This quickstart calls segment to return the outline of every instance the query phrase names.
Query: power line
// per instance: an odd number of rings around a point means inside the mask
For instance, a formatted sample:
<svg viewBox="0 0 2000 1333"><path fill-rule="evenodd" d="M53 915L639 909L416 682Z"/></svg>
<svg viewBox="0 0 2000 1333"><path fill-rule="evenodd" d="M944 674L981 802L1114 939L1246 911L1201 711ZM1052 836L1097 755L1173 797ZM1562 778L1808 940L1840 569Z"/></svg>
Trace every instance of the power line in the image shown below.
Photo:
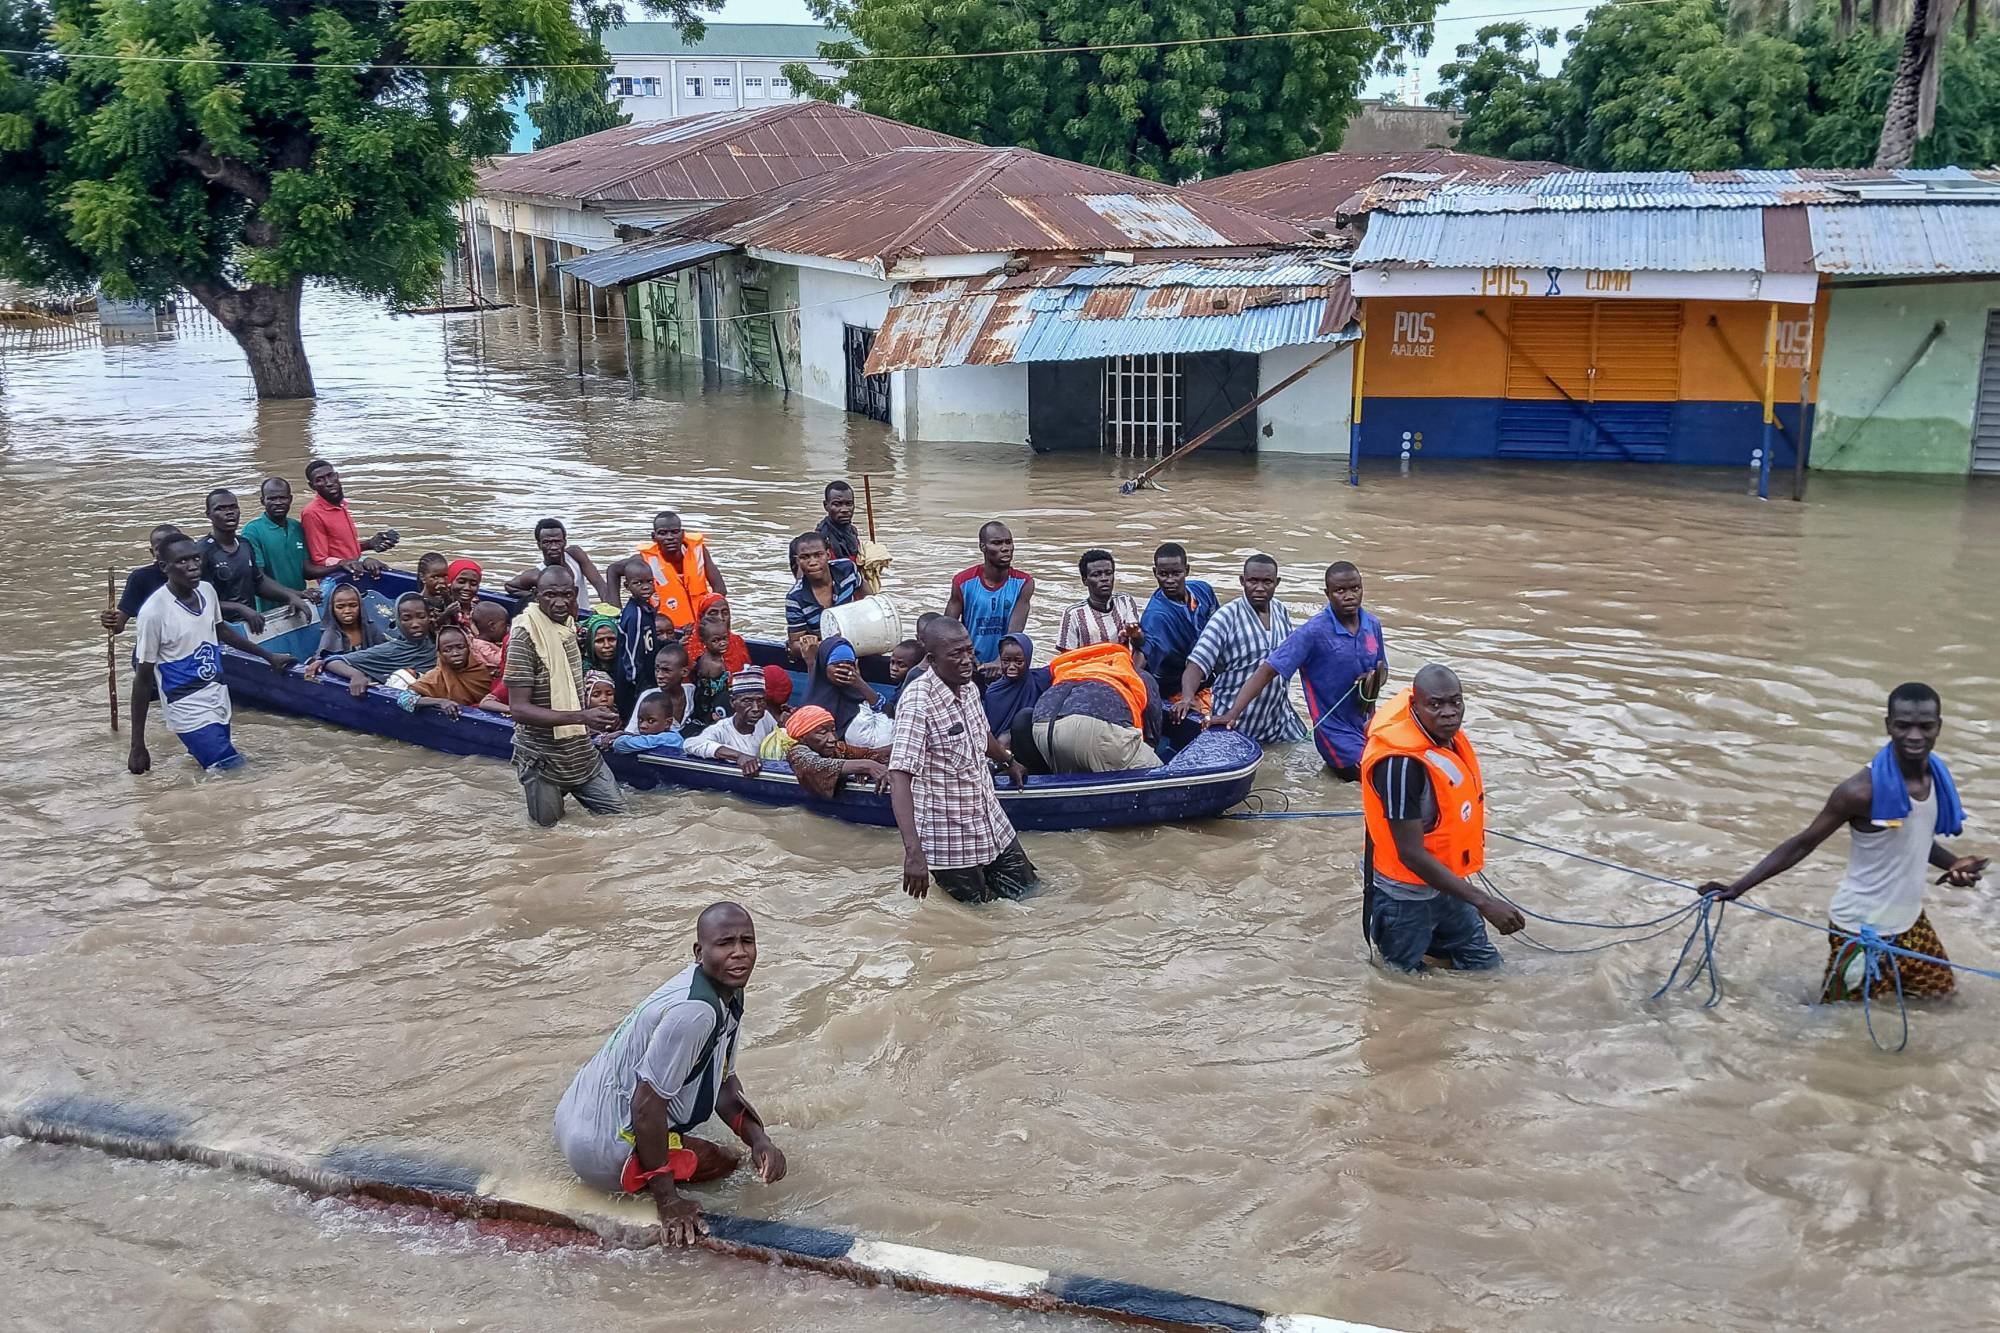
<svg viewBox="0 0 2000 1333"><path fill-rule="evenodd" d="M1496 21L1602 9L1644 7L1677 3L1681 0L1615 0L1607 4L1576 3L1481 15L1451 15L1388 25L1359 24L1268 33L1230 34L1193 38L969 52L924 52L893 54L862 54L834 59L843 64L954 61L1143 50L1158 50L1293 39L1365 32L1403 32L1455 23ZM322 69L350 71L367 68L415 72L456 72L610 70L617 66L599 62L553 63L409 64L377 66L366 60L347 62L286 61L129 54L76 53L0 48L0 55L130 63L231 66L249 68ZM417 3L435 0L363 0L380 3Z"/></svg>

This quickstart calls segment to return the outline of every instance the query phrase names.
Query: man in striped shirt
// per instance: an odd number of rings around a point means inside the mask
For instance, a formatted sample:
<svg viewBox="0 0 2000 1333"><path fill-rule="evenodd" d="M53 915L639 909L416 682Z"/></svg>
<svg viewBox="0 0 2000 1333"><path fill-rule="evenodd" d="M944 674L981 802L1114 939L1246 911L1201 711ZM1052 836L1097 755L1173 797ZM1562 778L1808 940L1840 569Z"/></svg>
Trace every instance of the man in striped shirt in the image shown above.
<svg viewBox="0 0 2000 1333"><path fill-rule="evenodd" d="M1287 607L1274 596L1281 580L1276 559L1260 553L1246 559L1240 579L1243 596L1222 608L1202 630L1188 656L1173 712L1176 723L1185 719L1205 682L1209 685L1216 715L1228 715L1248 680L1292 633L1293 625ZM1261 744L1302 741L1310 736L1309 728L1293 709L1286 689L1264 690L1246 702L1235 727Z"/></svg>
<svg viewBox="0 0 2000 1333"><path fill-rule="evenodd" d="M1143 632L1139 629L1140 610L1129 594L1115 591L1116 567L1112 553L1102 549L1090 549L1079 558L1079 572L1087 593L1086 598L1066 609L1060 620L1056 649L1058 653L1096 644L1121 642L1133 645L1143 643Z"/></svg>

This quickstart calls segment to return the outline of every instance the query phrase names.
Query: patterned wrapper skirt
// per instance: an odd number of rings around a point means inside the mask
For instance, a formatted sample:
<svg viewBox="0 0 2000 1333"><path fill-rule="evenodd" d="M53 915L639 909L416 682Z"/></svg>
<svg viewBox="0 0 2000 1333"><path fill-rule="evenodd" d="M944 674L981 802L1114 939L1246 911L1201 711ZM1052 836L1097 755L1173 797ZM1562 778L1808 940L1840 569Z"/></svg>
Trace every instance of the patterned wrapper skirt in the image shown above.
<svg viewBox="0 0 2000 1333"><path fill-rule="evenodd" d="M1901 992L1906 998L1933 998L1951 995L1955 988L1953 969L1941 963L1923 961L1894 955L1884 955L1880 960L1879 974L1869 991L1869 999L1894 998L1897 992L1897 978L1900 970ZM1824 1002L1859 1001L1862 997L1862 985L1848 985L1847 974L1852 969L1859 978L1863 951L1860 943L1841 934L1829 938L1829 959L1824 976L1822 993ZM1909 929L1886 940L1891 945L1943 959L1949 957L1925 913L1921 913Z"/></svg>

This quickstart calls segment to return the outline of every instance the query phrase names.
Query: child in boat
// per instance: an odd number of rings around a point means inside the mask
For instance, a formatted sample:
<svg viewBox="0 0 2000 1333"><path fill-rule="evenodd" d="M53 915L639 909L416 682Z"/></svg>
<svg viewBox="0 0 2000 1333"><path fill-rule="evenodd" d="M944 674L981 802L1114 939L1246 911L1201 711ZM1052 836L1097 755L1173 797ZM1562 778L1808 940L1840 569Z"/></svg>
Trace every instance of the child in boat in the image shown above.
<svg viewBox="0 0 2000 1333"><path fill-rule="evenodd" d="M337 584L329 600L321 640L312 660L373 647L385 641L385 633L364 615L362 595L352 583Z"/></svg>
<svg viewBox="0 0 2000 1333"><path fill-rule="evenodd" d="M737 761L745 777L755 776L762 768L759 752L762 742L776 726L768 711L762 671L750 666L737 673L729 682L729 700L731 716L713 724L686 741L686 752L694 757Z"/></svg>
<svg viewBox="0 0 2000 1333"><path fill-rule="evenodd" d="M672 695L655 690L642 698L635 708L634 730L610 736L599 735L597 743L617 754L660 754L679 755L684 752L684 740L672 726L672 711L669 701Z"/></svg>
<svg viewBox="0 0 2000 1333"><path fill-rule="evenodd" d="M729 634L726 625L711 620L702 626L701 653L691 666L690 681L693 686L693 699L684 735L689 727L698 732L722 719L729 706L730 676L726 666Z"/></svg>
<svg viewBox="0 0 2000 1333"><path fill-rule="evenodd" d="M458 601L451 588L448 575L450 561L441 552L431 551L420 556L416 568L418 590L431 613L434 624L445 623Z"/></svg>
<svg viewBox="0 0 2000 1333"><path fill-rule="evenodd" d="M823 800L837 797L843 779L854 776L871 779L879 785L886 779L887 770L883 763L869 757L856 757L837 739L835 719L829 711L816 705L805 705L794 712L785 729L793 743L785 758L803 789Z"/></svg>
<svg viewBox="0 0 2000 1333"><path fill-rule="evenodd" d="M653 686L640 695L638 703L659 695L666 700L670 723L678 732L690 720L694 690L687 680L690 667L687 651L678 640L670 638L660 644L653 657ZM638 728L637 706L628 720L627 730L636 732Z"/></svg>
<svg viewBox="0 0 2000 1333"><path fill-rule="evenodd" d="M474 660L492 668L498 673L504 668L505 651L510 629L510 621L505 609L500 603L490 600L481 600L473 605L470 616L474 634L470 645Z"/></svg>
<svg viewBox="0 0 2000 1333"><path fill-rule="evenodd" d="M601 670L585 670L582 685L583 702L586 709L598 708L615 711L615 686L611 676Z"/></svg>
<svg viewBox="0 0 2000 1333"><path fill-rule="evenodd" d="M786 752L794 742L785 729L785 725L793 711L790 704L794 686L790 673L779 664L769 664L762 668L768 709L776 726L760 747L760 757L766 760L783 760Z"/></svg>
<svg viewBox="0 0 2000 1333"><path fill-rule="evenodd" d="M653 665L661 642L654 587L649 568L641 562L626 566L623 578L627 600L619 615L617 623L618 645L614 677L618 684L622 700L634 701L652 685Z"/></svg>

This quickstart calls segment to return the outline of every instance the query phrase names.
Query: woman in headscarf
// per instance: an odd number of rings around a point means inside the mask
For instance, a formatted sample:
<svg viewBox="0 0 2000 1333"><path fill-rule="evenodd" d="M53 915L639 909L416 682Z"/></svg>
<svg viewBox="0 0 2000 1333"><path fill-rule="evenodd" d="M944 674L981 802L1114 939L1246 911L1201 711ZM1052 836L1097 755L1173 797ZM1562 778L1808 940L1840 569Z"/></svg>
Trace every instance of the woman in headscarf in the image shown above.
<svg viewBox="0 0 2000 1333"><path fill-rule="evenodd" d="M361 594L352 583L337 584L328 602L328 609L321 638L315 657L346 653L378 645L386 640L385 632L364 615Z"/></svg>
<svg viewBox="0 0 2000 1333"><path fill-rule="evenodd" d="M622 715L628 714L636 703L638 689L624 683L620 657L619 620L614 616L598 610L582 618L579 630L579 643L582 661L587 672L600 672L612 680L615 698L613 707Z"/></svg>
<svg viewBox="0 0 2000 1333"><path fill-rule="evenodd" d="M488 696L494 679L494 669L472 659L469 634L455 625L446 625L436 635L437 655L435 666L417 678L398 695L397 703L406 711L414 712L421 708L435 708L455 720L461 707L478 707Z"/></svg>
<svg viewBox="0 0 2000 1333"><path fill-rule="evenodd" d="M445 609L438 625L451 624L472 633L471 610L477 600L483 574L481 566L471 559L462 558L450 562L446 571L446 582L451 600Z"/></svg>
<svg viewBox="0 0 2000 1333"><path fill-rule="evenodd" d="M1029 636L1015 631L1004 636L999 647L998 674L986 684L982 705L994 735L1007 735L1021 711L1030 710L1051 682L1050 669L1032 667L1034 648Z"/></svg>
<svg viewBox="0 0 2000 1333"><path fill-rule="evenodd" d="M846 746L838 741L834 716L821 706L807 704L794 711L783 729L793 743L783 756L802 788L819 799L832 799L838 796L843 779L850 776L866 777L880 783L886 778L886 770L882 762L868 757L848 757Z"/></svg>
<svg viewBox="0 0 2000 1333"><path fill-rule="evenodd" d="M703 596L696 605L694 626L688 637L691 657L701 652L700 646L709 639L707 629L718 623L727 637L727 646L724 657L724 670L732 676L749 665L750 657L747 645L741 637L733 632L729 603L723 595L711 592Z"/></svg>
<svg viewBox="0 0 2000 1333"><path fill-rule="evenodd" d="M884 702L876 691L862 680L856 652L844 637L836 635L822 640L815 656L801 708L814 705L826 710L835 720L836 738L870 753L887 748L893 735L893 723L881 715Z"/></svg>

